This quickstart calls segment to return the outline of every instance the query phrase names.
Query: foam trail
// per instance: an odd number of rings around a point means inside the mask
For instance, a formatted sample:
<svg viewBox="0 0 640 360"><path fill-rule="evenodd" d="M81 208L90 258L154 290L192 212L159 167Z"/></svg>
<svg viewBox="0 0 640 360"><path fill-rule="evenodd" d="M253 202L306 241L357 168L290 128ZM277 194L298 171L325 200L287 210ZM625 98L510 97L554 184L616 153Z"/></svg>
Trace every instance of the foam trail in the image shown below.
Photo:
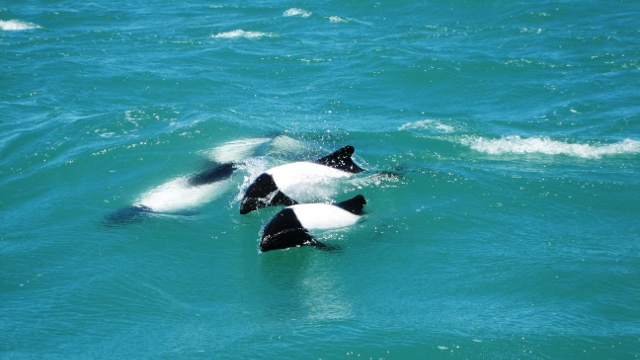
<svg viewBox="0 0 640 360"><path fill-rule="evenodd" d="M551 139L548 137L539 137L523 138L519 136L509 136L498 139L489 139L482 137L467 136L462 138L460 141L463 145L468 146L474 150L492 155L515 154L533 154L556 155L563 155L584 158L599 158L603 156L612 155L633 154L640 153L640 141L628 139L621 142L609 144L590 144L568 143Z"/></svg>
<svg viewBox="0 0 640 360"><path fill-rule="evenodd" d="M7 31L18 31L36 29L41 27L37 25L32 23L20 21L18 20L8 20L6 21L0 20L0 30Z"/></svg>

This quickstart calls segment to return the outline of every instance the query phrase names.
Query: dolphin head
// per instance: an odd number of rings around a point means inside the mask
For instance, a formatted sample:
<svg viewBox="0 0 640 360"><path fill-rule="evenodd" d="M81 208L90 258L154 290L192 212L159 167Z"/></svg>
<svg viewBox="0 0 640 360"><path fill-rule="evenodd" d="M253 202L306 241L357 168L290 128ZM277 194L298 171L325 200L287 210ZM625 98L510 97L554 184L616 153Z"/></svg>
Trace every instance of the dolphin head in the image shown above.
<svg viewBox="0 0 640 360"><path fill-rule="evenodd" d="M296 202L280 191L272 176L266 173L263 173L249 186L241 202L240 209L240 214L245 214L263 207L275 205L282 205L287 206L296 204Z"/></svg>

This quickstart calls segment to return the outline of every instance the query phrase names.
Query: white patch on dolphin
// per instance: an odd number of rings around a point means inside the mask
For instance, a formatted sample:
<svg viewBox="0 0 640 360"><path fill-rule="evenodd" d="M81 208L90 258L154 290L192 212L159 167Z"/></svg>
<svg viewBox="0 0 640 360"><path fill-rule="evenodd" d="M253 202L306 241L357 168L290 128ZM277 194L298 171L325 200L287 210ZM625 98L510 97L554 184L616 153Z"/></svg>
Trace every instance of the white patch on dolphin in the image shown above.
<svg viewBox="0 0 640 360"><path fill-rule="evenodd" d="M354 224L359 220L360 216L350 212L332 204L319 203L317 204L299 204L290 206L303 227L309 230L322 229L331 229L349 226Z"/></svg>
<svg viewBox="0 0 640 360"><path fill-rule="evenodd" d="M196 186L190 185L190 177L180 177L161 185L143 194L133 205L149 208L152 212L169 213L174 213L194 209L199 207L213 200L222 194L230 188L231 181L219 181Z"/></svg>

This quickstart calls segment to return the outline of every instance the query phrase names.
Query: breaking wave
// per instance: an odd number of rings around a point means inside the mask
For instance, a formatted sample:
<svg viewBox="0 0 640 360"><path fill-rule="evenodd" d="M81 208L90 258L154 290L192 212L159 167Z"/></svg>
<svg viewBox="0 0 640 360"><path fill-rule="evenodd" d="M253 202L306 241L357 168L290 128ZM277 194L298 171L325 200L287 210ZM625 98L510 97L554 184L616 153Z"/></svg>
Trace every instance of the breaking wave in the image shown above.
<svg viewBox="0 0 640 360"><path fill-rule="evenodd" d="M245 31L241 29L237 29L232 31L224 32L213 35L212 34L212 38L227 39L241 38L252 39L256 39L264 37L276 37L276 35L272 33L257 32L251 31Z"/></svg>
<svg viewBox="0 0 640 360"><path fill-rule="evenodd" d="M20 21L18 20L8 20L6 21L0 20L0 30L7 31L18 31L36 29L41 27L37 25L32 23Z"/></svg>
<svg viewBox="0 0 640 360"><path fill-rule="evenodd" d="M533 154L556 155L563 155L584 158L598 158L609 155L634 154L640 153L640 141L626 139L620 142L608 144L598 144L570 143L554 140L548 137L539 137L523 138L519 136L508 136L498 139L491 139L482 137L470 136L465 136L460 141L463 145L468 146L472 149L480 152L492 155L515 154Z"/></svg>
<svg viewBox="0 0 640 360"><path fill-rule="evenodd" d="M283 16L288 17L298 16L304 18L309 17L312 13L308 11L303 10L303 9L296 8L292 8L287 10L283 13Z"/></svg>

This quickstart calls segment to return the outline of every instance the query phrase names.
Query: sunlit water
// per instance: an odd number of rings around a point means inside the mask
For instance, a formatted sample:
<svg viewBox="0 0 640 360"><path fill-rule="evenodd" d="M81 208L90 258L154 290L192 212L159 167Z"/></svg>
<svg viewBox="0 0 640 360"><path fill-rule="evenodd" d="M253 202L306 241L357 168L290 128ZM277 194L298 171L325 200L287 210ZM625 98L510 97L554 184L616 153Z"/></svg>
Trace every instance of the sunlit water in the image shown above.
<svg viewBox="0 0 640 360"><path fill-rule="evenodd" d="M640 9L635 2L397 2L243 3L216 4L196 2L11 2L0 5L0 253L0 358L213 358L534 359L636 359L640 351L640 51ZM314 237L341 250L325 252L310 247L259 253L261 229L280 209L274 206L241 216L238 205L249 182L270 167L323 156L347 144L356 147L355 161L368 171L330 186L321 201L341 201L362 193L367 200L366 214L356 225L331 231L314 231ZM234 162L238 167L231 177L209 187L188 189L188 177L217 163ZM138 203L159 209L128 222L111 224L108 215Z"/></svg>

